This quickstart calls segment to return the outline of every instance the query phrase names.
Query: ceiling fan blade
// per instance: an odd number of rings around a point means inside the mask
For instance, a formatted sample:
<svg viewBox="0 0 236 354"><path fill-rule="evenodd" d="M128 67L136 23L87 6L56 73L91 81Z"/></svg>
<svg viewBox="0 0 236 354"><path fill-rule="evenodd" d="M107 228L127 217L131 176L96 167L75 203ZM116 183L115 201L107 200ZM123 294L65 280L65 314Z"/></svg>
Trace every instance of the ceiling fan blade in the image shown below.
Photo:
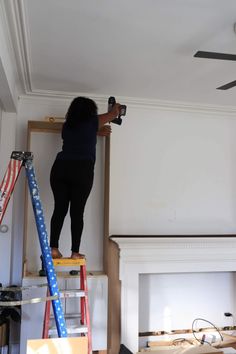
<svg viewBox="0 0 236 354"><path fill-rule="evenodd" d="M234 81L233 81L217 88L218 89L222 90L226 90L236 86L236 80Z"/></svg>
<svg viewBox="0 0 236 354"><path fill-rule="evenodd" d="M229 60L236 61L236 55L234 54L219 53L215 52L199 51L197 51L194 55L194 57L205 58L212 59Z"/></svg>

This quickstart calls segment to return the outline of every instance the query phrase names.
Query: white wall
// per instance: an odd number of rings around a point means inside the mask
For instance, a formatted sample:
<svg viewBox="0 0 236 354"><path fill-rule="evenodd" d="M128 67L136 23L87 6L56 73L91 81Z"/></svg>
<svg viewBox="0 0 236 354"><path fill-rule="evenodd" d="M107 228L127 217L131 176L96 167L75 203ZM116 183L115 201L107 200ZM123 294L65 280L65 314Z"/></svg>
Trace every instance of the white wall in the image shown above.
<svg viewBox="0 0 236 354"><path fill-rule="evenodd" d="M219 234L234 233L236 228L235 154L236 148L234 116L205 113L165 110L154 108L128 106L127 113L121 126L112 125L113 133L111 139L111 156L110 225L110 234L134 234L138 235L159 234ZM26 146L26 129L28 120L38 120L47 115L64 116L70 100L21 99L19 103L16 150L24 150ZM21 204L24 197L23 179L21 177L15 194L14 215L14 243L12 280L20 282L21 277L21 266L22 258L24 209ZM227 297L227 308L216 295L214 306L209 306L209 312L204 309L204 314L214 321L215 309L218 305L221 321L223 311L234 311L234 288L231 275L226 273L204 279L207 303L210 303L212 289L216 289L218 283L222 283ZM160 283L154 274L140 281L146 291L141 304L150 304L151 313L159 312L160 306L154 311L156 300L156 292L162 287L166 297L163 306L169 301L170 296L179 285L179 281L174 274L170 281L163 276ZM197 302L201 293L197 293L196 289L202 290L202 280L200 275L194 280L184 279L190 285L186 296L192 298L193 303ZM152 330L163 323L156 322L154 317L144 317L146 321L139 326L145 330ZM99 104L100 112L106 111L105 105ZM185 319L189 321L196 315L191 313ZM186 323L172 323L182 328ZM176 311L172 298L172 312ZM180 308L187 300L183 297ZM195 312L200 314L199 307ZM209 279L209 286L205 285ZM228 321L223 319L225 325ZM166 288L170 291L167 295Z"/></svg>
<svg viewBox="0 0 236 354"><path fill-rule="evenodd" d="M33 100L28 100L20 99L18 107L18 121L16 141L16 150L25 151L27 146L27 126L28 120L39 120L48 115L64 116L66 103L58 101L51 102L50 100L43 100L39 99ZM21 174L14 192L14 222L16 226L14 232L14 245L12 261L12 278L14 283L20 283L22 276L23 247L24 231L24 208L22 204L25 200L25 174L21 172Z"/></svg>
<svg viewBox="0 0 236 354"><path fill-rule="evenodd" d="M123 121L123 125L116 130L112 137L111 168L110 234L134 234L139 235L154 234L214 234L235 233L236 225L236 119L228 116L179 111L137 108L128 107L127 116Z"/></svg>
<svg viewBox="0 0 236 354"><path fill-rule="evenodd" d="M236 147L235 138L235 126L236 122L233 117L216 114L207 114L182 111L164 110L153 108L128 106L127 113L121 126L112 125L113 133L111 139L111 158L110 223L110 234L215 234L234 233L236 228L236 221L235 156ZM26 149L26 129L28 120L38 120L48 115L61 116L65 114L70 100L30 99L21 99L19 103L17 138L17 150ZM18 188L15 211L15 219L18 226L17 234L14 238L16 250L22 249L23 227L23 210L20 206L24 196L23 190ZM18 280L21 273L18 263L20 258L19 251L14 258L14 267ZM106 110L106 106L99 104L100 113Z"/></svg>
<svg viewBox="0 0 236 354"><path fill-rule="evenodd" d="M110 235L174 235L219 234L236 233L236 121L234 117L220 115L168 110L136 108L128 106L127 115L123 120L123 126L115 128L112 138L111 155L110 225ZM168 325L173 329L191 328L192 322L196 317L203 317L213 322L218 326L225 325L232 325L232 318L225 318L223 314L228 311L235 315L235 277L229 273L220 273L200 274L166 274L141 276L140 281L139 331L148 331L165 330ZM141 338L140 342L142 347L149 338ZM224 289L224 296L219 292L219 288ZM199 326L207 326L205 322Z"/></svg>

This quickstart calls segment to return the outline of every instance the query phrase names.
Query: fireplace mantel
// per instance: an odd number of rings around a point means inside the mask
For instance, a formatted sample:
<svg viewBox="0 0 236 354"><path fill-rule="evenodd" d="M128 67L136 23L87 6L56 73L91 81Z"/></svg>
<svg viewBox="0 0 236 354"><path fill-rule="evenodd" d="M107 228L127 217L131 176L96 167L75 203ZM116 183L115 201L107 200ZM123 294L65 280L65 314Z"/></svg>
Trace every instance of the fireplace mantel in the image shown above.
<svg viewBox="0 0 236 354"><path fill-rule="evenodd" d="M139 313L139 274L146 274L171 273L208 272L236 271L236 235L225 235L163 236L126 236L114 235L109 238L118 244L120 257L119 262L119 278L121 281L121 343L125 344L134 354L138 351Z"/></svg>

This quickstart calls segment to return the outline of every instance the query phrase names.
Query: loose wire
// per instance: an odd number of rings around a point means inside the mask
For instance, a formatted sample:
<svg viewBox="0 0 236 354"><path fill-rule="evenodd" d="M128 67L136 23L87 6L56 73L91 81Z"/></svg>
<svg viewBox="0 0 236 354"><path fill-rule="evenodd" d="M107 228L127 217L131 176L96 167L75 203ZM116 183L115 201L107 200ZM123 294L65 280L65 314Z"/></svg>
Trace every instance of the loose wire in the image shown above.
<svg viewBox="0 0 236 354"><path fill-rule="evenodd" d="M221 341L223 341L223 337L219 329L210 321L203 318L197 318L193 320L192 325L192 332L194 337L199 343L204 344L202 343L206 343L210 345L211 345L210 343L204 340L197 338L195 334L196 330L195 332L194 327L195 322L199 321L203 321L206 322L212 326L218 333L220 335Z"/></svg>

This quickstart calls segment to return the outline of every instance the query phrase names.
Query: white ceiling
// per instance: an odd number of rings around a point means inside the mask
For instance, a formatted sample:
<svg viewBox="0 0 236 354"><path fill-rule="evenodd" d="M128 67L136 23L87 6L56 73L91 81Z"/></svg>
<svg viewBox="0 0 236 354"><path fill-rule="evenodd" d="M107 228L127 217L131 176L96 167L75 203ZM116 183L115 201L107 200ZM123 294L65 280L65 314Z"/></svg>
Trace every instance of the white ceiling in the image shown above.
<svg viewBox="0 0 236 354"><path fill-rule="evenodd" d="M122 96L152 100L162 100L209 105L236 106L236 88L224 91L215 89L220 86L236 79L236 62L229 61L194 58L194 53L198 50L212 51L236 54L236 35L233 27L236 20L236 0L15 0L14 12L8 17L12 29L14 23L18 26L13 35L18 61L21 65L21 73L25 83L25 88L28 93L62 96L81 94L93 96Z"/></svg>

